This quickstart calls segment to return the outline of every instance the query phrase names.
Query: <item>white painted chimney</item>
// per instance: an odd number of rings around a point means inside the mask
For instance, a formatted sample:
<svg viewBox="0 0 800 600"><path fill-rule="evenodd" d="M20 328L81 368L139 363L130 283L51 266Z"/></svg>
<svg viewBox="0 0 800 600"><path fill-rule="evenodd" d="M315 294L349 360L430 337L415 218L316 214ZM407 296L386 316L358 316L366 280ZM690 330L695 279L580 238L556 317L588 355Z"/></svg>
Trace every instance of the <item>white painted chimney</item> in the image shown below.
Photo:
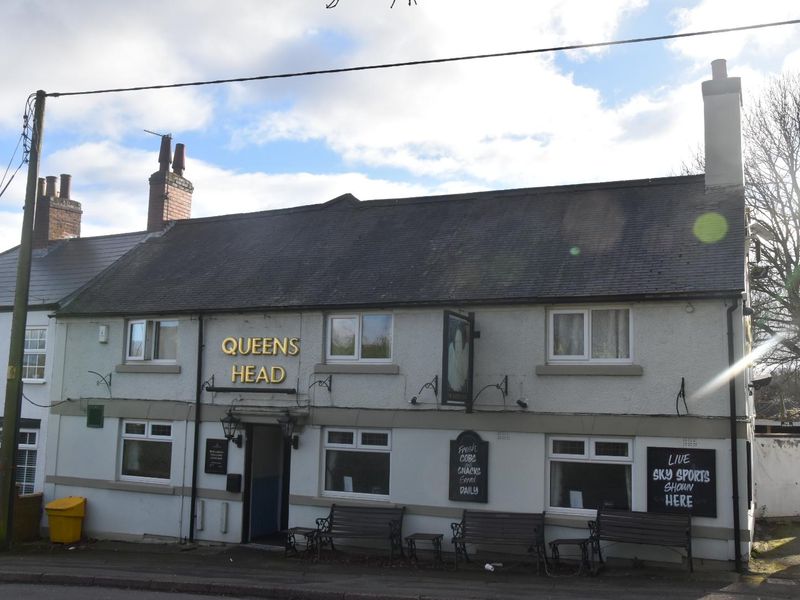
<svg viewBox="0 0 800 600"><path fill-rule="evenodd" d="M732 186L743 186L744 182L742 152L741 116L742 99L740 78L728 77L725 59L712 60L712 80L702 82L704 106L705 136L705 179L706 187Z"/></svg>

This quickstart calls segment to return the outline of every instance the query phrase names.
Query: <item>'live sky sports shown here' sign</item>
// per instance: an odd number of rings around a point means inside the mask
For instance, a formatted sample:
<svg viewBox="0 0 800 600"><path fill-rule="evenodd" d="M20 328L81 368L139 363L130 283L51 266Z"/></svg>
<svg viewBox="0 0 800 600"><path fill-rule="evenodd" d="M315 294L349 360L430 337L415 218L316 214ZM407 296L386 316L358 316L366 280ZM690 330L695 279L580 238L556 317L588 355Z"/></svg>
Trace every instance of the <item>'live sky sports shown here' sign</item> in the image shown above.
<svg viewBox="0 0 800 600"><path fill-rule="evenodd" d="M709 449L647 447L648 482L647 497L647 512L668 513L684 513L689 512L694 516L717 517L716 490L716 450Z"/></svg>

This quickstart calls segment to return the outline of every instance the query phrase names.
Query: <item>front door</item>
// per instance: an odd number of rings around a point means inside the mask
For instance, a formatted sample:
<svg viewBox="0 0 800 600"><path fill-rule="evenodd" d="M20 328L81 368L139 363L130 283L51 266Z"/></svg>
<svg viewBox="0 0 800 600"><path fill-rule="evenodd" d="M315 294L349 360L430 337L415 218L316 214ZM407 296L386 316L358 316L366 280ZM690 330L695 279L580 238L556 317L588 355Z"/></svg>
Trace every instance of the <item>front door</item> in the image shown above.
<svg viewBox="0 0 800 600"><path fill-rule="evenodd" d="M245 518L249 517L249 535L246 541L277 541L281 539L279 532L287 527L288 515L289 467L290 452L278 425L252 425L251 435L248 436L248 464L247 474L248 480L245 489L246 498L249 502L249 510L245 510Z"/></svg>

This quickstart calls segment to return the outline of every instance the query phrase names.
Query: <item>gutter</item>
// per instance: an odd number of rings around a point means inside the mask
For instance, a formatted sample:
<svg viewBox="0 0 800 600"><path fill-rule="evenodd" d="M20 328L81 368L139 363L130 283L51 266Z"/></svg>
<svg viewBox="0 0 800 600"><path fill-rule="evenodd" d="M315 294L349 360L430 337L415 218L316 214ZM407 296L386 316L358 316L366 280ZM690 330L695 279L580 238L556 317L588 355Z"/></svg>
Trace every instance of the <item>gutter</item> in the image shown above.
<svg viewBox="0 0 800 600"><path fill-rule="evenodd" d="M742 568L740 520L737 435L736 396L736 374L729 379L730 426L732 483L732 498L734 542L735 571L741 573ZM727 310L727 325L728 359L729 366L733 366L735 362L733 322L733 313L738 309L739 298L735 297L731 306Z"/></svg>
<svg viewBox="0 0 800 600"><path fill-rule="evenodd" d="M194 541L196 518L197 486L198 454L199 450L199 440L201 417L202 379L203 367L204 333L204 327L203 314L199 313L198 320L197 361L196 380L194 426L192 465L190 512L189 543Z"/></svg>

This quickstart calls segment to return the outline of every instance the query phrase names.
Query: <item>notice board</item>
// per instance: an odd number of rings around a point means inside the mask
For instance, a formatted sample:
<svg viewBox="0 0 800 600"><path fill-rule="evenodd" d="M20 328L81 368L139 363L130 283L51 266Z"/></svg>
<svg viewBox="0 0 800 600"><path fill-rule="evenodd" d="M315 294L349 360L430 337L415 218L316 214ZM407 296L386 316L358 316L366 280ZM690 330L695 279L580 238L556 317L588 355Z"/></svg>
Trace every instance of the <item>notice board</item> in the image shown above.
<svg viewBox="0 0 800 600"><path fill-rule="evenodd" d="M455 501L487 503L488 499L488 442L483 441L477 433L472 431L463 431L456 439L450 441L449 482L449 499Z"/></svg>
<svg viewBox="0 0 800 600"><path fill-rule="evenodd" d="M647 447L648 476L647 481L647 512L668 513L684 513L689 512L694 516L717 517L716 486L716 451L712 449Z"/></svg>
<svg viewBox="0 0 800 600"><path fill-rule="evenodd" d="M228 450L229 443L227 439L209 439L206 440L205 465L205 473L216 474L227 474Z"/></svg>

